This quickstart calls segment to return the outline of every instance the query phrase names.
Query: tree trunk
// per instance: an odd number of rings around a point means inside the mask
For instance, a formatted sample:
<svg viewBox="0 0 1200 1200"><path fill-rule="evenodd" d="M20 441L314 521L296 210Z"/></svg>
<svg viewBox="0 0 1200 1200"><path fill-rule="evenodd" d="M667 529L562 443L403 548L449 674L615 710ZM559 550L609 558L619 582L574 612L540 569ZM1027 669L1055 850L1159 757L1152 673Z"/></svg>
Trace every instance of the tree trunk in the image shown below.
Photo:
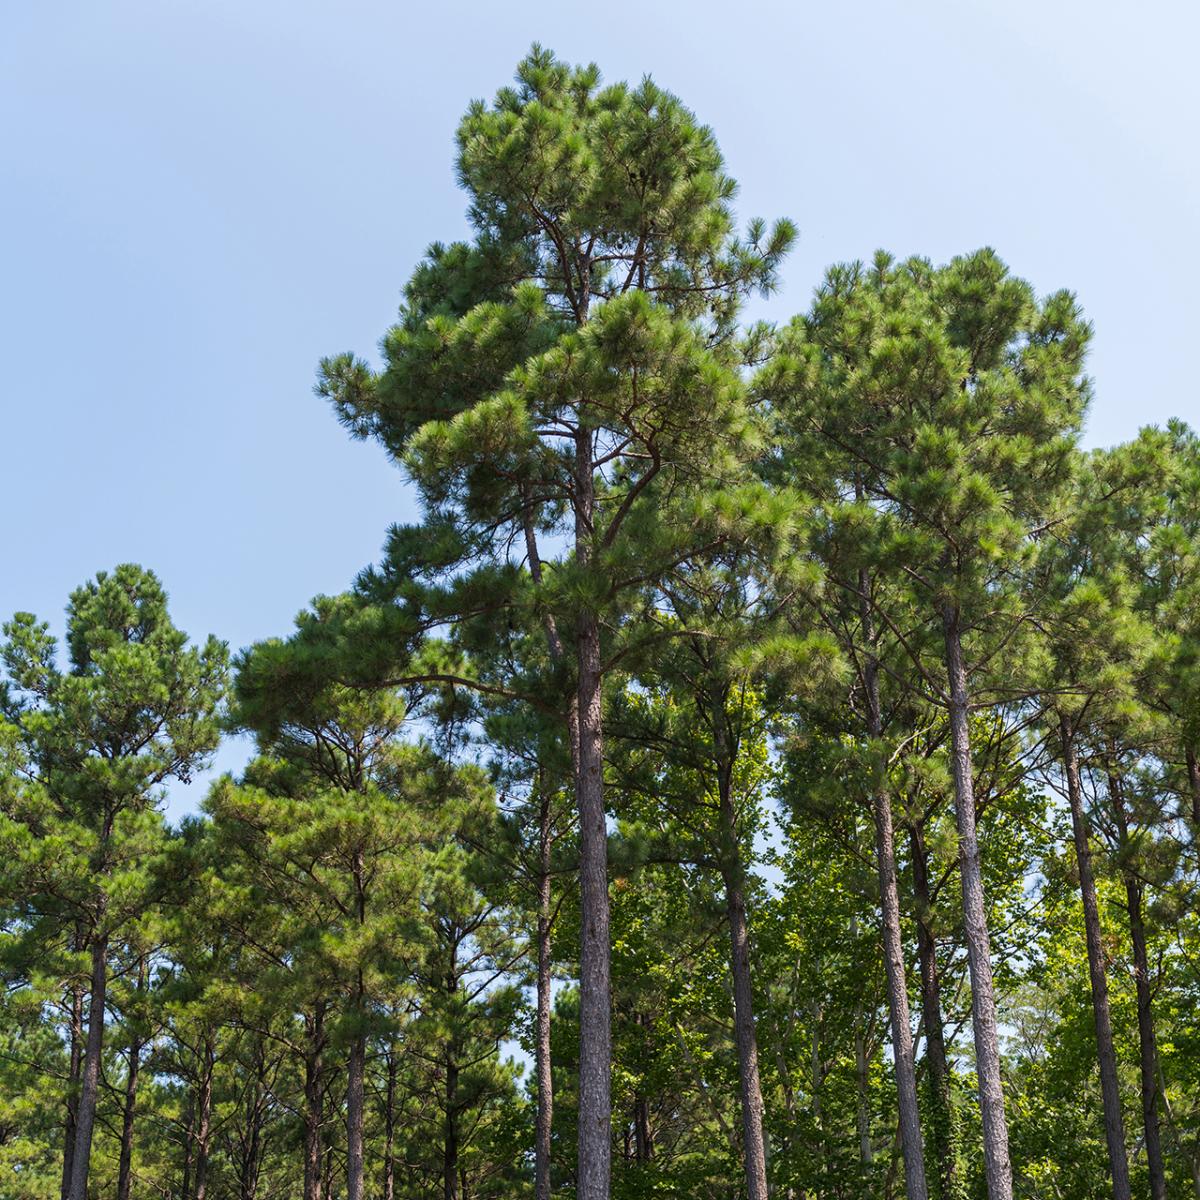
<svg viewBox="0 0 1200 1200"><path fill-rule="evenodd" d="M118 1170L117 1200L129 1200L132 1180L131 1170L135 1113L142 1043L136 1036L130 1042Z"/></svg>
<svg viewBox="0 0 1200 1200"><path fill-rule="evenodd" d="M825 1173L827 1142L824 1124L823 1086L824 1078L821 1044L821 1031L823 1019L823 1009L819 999L814 998L811 1002L810 1011L812 1026L810 1053L811 1098L810 1105L816 1136L814 1151L817 1178L821 1181L819 1191L825 1187ZM814 967L814 974L819 979L820 965L819 961Z"/></svg>
<svg viewBox="0 0 1200 1200"><path fill-rule="evenodd" d="M305 1021L308 1037L308 1052L305 1058L304 1099L304 1169L303 1194L304 1200L322 1200L322 1142L324 1083L324 1007L319 1005L312 1014L306 1016Z"/></svg>
<svg viewBox="0 0 1200 1200"><path fill-rule="evenodd" d="M548 790L542 785L539 810L539 849L537 950L538 954L536 1034L536 1056L537 1106L535 1146L535 1200L551 1200L551 1148L553 1105L553 1082L550 1038L552 993L551 964L551 892L550 859L552 838L551 821L551 798Z"/></svg>
<svg viewBox="0 0 1200 1200"><path fill-rule="evenodd" d="M752 1000L749 936L744 897L739 878L728 874L725 883L731 950L731 968L733 980L735 1040L738 1058L746 1180L749 1200L765 1200L768 1194L763 1116L764 1112Z"/></svg>
<svg viewBox="0 0 1200 1200"><path fill-rule="evenodd" d="M855 1058L857 1099L856 1110L856 1121L859 1145L859 1162L865 1169L873 1163L869 1098L869 1064L866 1048L866 1041L861 1027L863 1018L862 1006L858 1005L854 1014L855 1026Z"/></svg>
<svg viewBox="0 0 1200 1200"><path fill-rule="evenodd" d="M82 1074L83 1052L83 1023L84 989L77 978L71 985L69 1072L67 1087L66 1116L64 1126L64 1150L60 1192L62 1200L68 1200L70 1188L78 1115L78 1091ZM76 950L80 949L81 935L77 932L75 946Z"/></svg>
<svg viewBox="0 0 1200 1200"><path fill-rule="evenodd" d="M247 1117L247 1133L244 1145L240 1177L240 1200L256 1200L261 1166L264 1092L263 1086L255 1086L253 1093L253 1102Z"/></svg>
<svg viewBox="0 0 1200 1200"><path fill-rule="evenodd" d="M322 1188L325 1195L337 1200L334 1182L335 1174L335 1146L331 1144L324 1149L322 1174Z"/></svg>
<svg viewBox="0 0 1200 1200"><path fill-rule="evenodd" d="M1152 1008L1152 993L1142 905L1142 884L1127 873L1125 882L1133 950L1140 1052L1140 1076L1145 1144L1152 1200L1165 1200L1167 1194L1158 1107L1158 1060Z"/></svg>
<svg viewBox="0 0 1200 1200"><path fill-rule="evenodd" d="M395 1192L395 1153L394 1148L395 1126L395 1098L397 1069L395 1045L391 1045L387 1055L387 1080L385 1098L385 1139L383 1169L383 1200L394 1200Z"/></svg>
<svg viewBox="0 0 1200 1200"><path fill-rule="evenodd" d="M634 1102L634 1143L635 1161L640 1166L645 1166L653 1160L654 1145L649 1116L649 1103L644 1095L638 1094Z"/></svg>
<svg viewBox="0 0 1200 1200"><path fill-rule="evenodd" d="M1194 836L1200 839L1200 761L1194 748L1188 747L1186 751L1186 763L1191 801L1192 820Z"/></svg>
<svg viewBox="0 0 1200 1200"><path fill-rule="evenodd" d="M457 1086L459 1070L456 1061L448 1055L445 1064L445 1109L443 1162L444 1200L460 1200L458 1169L459 1141L457 1102Z"/></svg>
<svg viewBox="0 0 1200 1200"><path fill-rule="evenodd" d="M180 1200L191 1200L191 1184L193 1161L194 1127L195 1108L194 1099L194 1093L189 1092L183 1135L184 1157L182 1168L181 1189L179 1193Z"/></svg>
<svg viewBox="0 0 1200 1200"><path fill-rule="evenodd" d="M929 1075L929 1090L932 1108L930 1138L938 1169L937 1174L939 1200L955 1200L958 1192L957 1143L951 1088L952 1083L945 1042L944 1023L940 1001L940 981L937 961L927 852L920 829L915 823L910 828L910 836L921 983L922 1021L925 1039L925 1059Z"/></svg>
<svg viewBox="0 0 1200 1200"><path fill-rule="evenodd" d="M195 1181L195 1200L206 1200L211 1131L213 1088L214 1053L211 1041L206 1040L204 1047L204 1070L199 1082L198 1111L196 1134Z"/></svg>
<svg viewBox="0 0 1200 1200"><path fill-rule="evenodd" d="M550 860L553 838L550 796L539 773L538 975L537 990L537 1031L535 1051L535 1065L537 1085L537 1109L535 1139L535 1200L550 1200L553 1108L553 1078L550 1030L552 999L551 961L551 891ZM523 523L530 575L536 585L541 586L543 576L529 496L526 490ZM579 734L578 697L568 704L567 719L570 755L576 782L579 776ZM555 617L547 611L544 624L551 661L556 667L561 665L564 657L563 645Z"/></svg>
<svg viewBox="0 0 1200 1200"><path fill-rule="evenodd" d="M606 816L604 804L601 653L599 620L594 612L586 611L579 616L576 633L579 743L576 777L576 797L580 827L580 889L581 919L580 978L580 1051L577 1200L608 1200L610 1179L611 1100L611 1013L610 946ZM581 429L577 435L575 472L576 510L575 548L577 560L585 567L590 565L594 514L594 487L590 430Z"/></svg>
<svg viewBox="0 0 1200 1200"><path fill-rule="evenodd" d="M714 747L717 758L722 871L730 938L734 1009L734 1026L739 1075L745 1172L748 1200L767 1200L768 1192L763 1117L764 1108L759 1068L757 1039L753 1013L752 978L748 925L743 887L743 871L732 792L732 768L725 728L724 704L715 704L713 715Z"/></svg>
<svg viewBox="0 0 1200 1200"><path fill-rule="evenodd" d="M905 1163L906 1194L909 1200L927 1200L927 1188L901 926L891 802L887 790L880 785L871 798L880 898L884 959L897 1087L901 1141ZM864 672L868 732L873 740L882 737L883 725L878 679L878 667L874 649L875 639L869 599L869 579L865 571L859 573L859 612L863 638L869 647Z"/></svg>
<svg viewBox="0 0 1200 1200"><path fill-rule="evenodd" d="M1087 820L1084 810L1074 732L1067 717L1060 718L1060 733L1082 900L1102 1094L1105 1130L1113 1189L1114 1200L1132 1200L1115 1050L1113 1040L1105 958L1097 898L1092 870Z"/></svg>
<svg viewBox="0 0 1200 1200"><path fill-rule="evenodd" d="M356 1033L351 1045L348 1063L347 1106L347 1200L364 1200L364 1149L363 1145L364 1103L365 1039L362 1033Z"/></svg>
<svg viewBox="0 0 1200 1200"><path fill-rule="evenodd" d="M1152 1200L1166 1200L1166 1186L1157 1098L1158 1092L1158 1060L1152 1008L1152 996L1143 912L1143 885L1127 864L1121 869L1126 891L1135 976L1140 1054L1140 1085L1143 1115L1144 1138ZM1110 800L1123 848L1129 845L1128 819L1125 810L1122 781L1111 767L1108 773Z"/></svg>
<svg viewBox="0 0 1200 1200"><path fill-rule="evenodd" d="M245 1131L239 1137L240 1160L239 1179L239 1200L255 1200L260 1179L263 1144L264 1111L267 1104L269 1088L269 1070L264 1043L257 1039L254 1049L254 1067L253 1084L245 1087Z"/></svg>
<svg viewBox="0 0 1200 1200"><path fill-rule="evenodd" d="M91 994L89 1004L87 1041L78 1108L75 1147L73 1152L69 1200L86 1200L91 1148L100 1081L105 1015L107 975L107 937L97 934L92 946Z"/></svg>
<svg viewBox="0 0 1200 1200"><path fill-rule="evenodd" d="M1013 1200L1013 1181L1000 1064L995 999L979 848L977 838L969 721L969 694L957 609L947 605L943 613L949 701L949 715L957 833L965 929L972 994L972 1013L983 1136L984 1162L989 1200Z"/></svg>

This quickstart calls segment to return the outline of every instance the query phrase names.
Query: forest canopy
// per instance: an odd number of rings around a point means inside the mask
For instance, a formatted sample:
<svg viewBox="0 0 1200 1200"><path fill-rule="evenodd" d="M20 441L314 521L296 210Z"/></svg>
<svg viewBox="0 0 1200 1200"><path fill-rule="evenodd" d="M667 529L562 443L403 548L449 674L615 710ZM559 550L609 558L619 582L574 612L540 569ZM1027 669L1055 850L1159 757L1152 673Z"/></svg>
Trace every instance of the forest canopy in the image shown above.
<svg viewBox="0 0 1200 1200"><path fill-rule="evenodd" d="M1079 298L1017 278L993 249L970 249L946 263L887 254L830 267L805 312L751 322L747 302L772 295L797 230L788 219L738 221L736 191L712 129L653 80L612 84L535 46L491 102L472 102L458 127L455 169L468 206L469 236L429 245L374 362L350 352L321 359L315 390L350 436L379 443L420 503L420 520L388 529L381 558L337 595L313 598L288 632L233 653L214 636L196 643L173 623L163 582L148 567L121 563L70 593L62 644L36 614L15 613L0 638L0 1196L17 1200L504 1200L685 1198L806 1200L1200 1198L1200 437L1181 421L1133 431L1121 446L1085 449L1091 327ZM212 782L198 814L167 823L166 787L207 768L222 737L251 736L252 761Z"/></svg>

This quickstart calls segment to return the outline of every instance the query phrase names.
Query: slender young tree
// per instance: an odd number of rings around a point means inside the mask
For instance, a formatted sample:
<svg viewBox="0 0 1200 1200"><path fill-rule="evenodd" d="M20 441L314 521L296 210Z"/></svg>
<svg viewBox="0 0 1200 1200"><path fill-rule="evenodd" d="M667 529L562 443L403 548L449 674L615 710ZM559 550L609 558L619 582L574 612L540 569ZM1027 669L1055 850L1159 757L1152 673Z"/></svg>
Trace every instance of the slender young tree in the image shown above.
<svg viewBox="0 0 1200 1200"><path fill-rule="evenodd" d="M68 1200L87 1200L92 1140L100 1089L110 952L114 934L148 907L154 878L145 870L162 841L161 788L168 779L186 778L206 761L218 740L217 712L225 687L227 655L224 645L211 638L202 648L188 647L185 634L172 625L163 588L153 573L127 563L72 592L67 611L66 638L70 669L61 671L48 627L24 612L5 626L4 662L12 682L7 716L21 729L38 787L25 795L36 802L9 816L11 834L23 838L30 852L19 867L30 913L60 912L78 928L91 960L86 1039L70 1157Z"/></svg>
<svg viewBox="0 0 1200 1200"><path fill-rule="evenodd" d="M403 697L389 689L349 689L312 675L303 640L257 644L240 657L233 718L256 733L264 757L250 766L240 787L226 781L215 789L207 805L243 858L251 879L278 891L277 900L305 917L296 931L301 945L279 956L289 967L307 938L339 995L330 1023L346 1059L347 1200L364 1200L366 1184L364 1151L366 1054L381 1002L388 1000L396 979L411 979L427 939L417 914L426 884L426 862L437 828L448 829L445 812L480 792L480 780L444 765L427 747L402 743L398 737L408 711Z"/></svg>
<svg viewBox="0 0 1200 1200"><path fill-rule="evenodd" d="M1062 792L1068 800L1082 906L1109 1161L1114 1197L1132 1196L1108 984L1110 965L1105 951L1092 851L1092 822L1086 806L1081 757L1113 721L1136 720L1140 682L1154 648L1153 634L1136 610L1137 591L1123 566L1120 545L1129 534L1129 512L1143 514L1145 505L1138 501L1163 467L1160 439L1144 436L1135 446L1089 455L1080 468L1076 514L1051 532L1052 545L1031 584L1055 599L1051 618L1043 622L1052 673L1045 702L1049 738L1058 745Z"/></svg>

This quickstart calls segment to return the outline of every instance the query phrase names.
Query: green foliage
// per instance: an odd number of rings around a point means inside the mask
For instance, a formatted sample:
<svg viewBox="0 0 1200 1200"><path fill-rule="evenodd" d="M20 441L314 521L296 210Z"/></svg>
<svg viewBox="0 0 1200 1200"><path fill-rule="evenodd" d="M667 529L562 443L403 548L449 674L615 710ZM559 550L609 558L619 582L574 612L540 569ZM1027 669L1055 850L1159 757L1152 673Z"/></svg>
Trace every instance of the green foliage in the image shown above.
<svg viewBox="0 0 1200 1200"><path fill-rule="evenodd" d="M771 1194L791 1200L890 1200L904 1191L898 1083L880 919L894 867L929 1195L948 1200L987 1195L978 1089L990 1062L970 1036L985 993L967 967L968 923L954 897L973 862L961 815L974 821L1016 1195L1091 1200L1112 1195L1079 864L1090 855L1133 1193L1181 1200L1200 1183L1200 441L1181 421L1107 450L1081 451L1090 327L1070 292L1040 296L987 248L936 265L886 256L831 268L807 312L782 328L744 325L743 302L774 289L793 226L735 223L735 189L711 129L655 82L608 84L535 45L509 87L469 107L458 128L456 170L468 204L469 240L431 246L410 277L378 370L350 354L322 361L317 388L352 436L378 440L418 491L422 521L389 531L382 559L343 594L314 599L289 633L242 650L228 701L226 647L188 644L153 573L127 563L71 593L62 646L31 613L3 625L0 724L0 1198L60 1198L65 1146L83 1104L87 1034L97 1081L89 1195L219 1200L343 1196L361 1062L366 1194L394 1200L516 1200L534 1195L537 1103L553 1100L548 1172L556 1196L579 1194L582 939L597 919L578 882L589 837L605 852L611 925L612 1198L745 1197L755 1117L745 1097L752 1036ZM204 769L224 729L254 736L254 760L212 784L201 813L170 829L160 810L166 785ZM603 755L600 817L576 823L582 719ZM963 651L966 695L951 696L955 638ZM546 1051L553 1097L524 1061ZM538 1041L537 987L550 1018L549 1050ZM595 676L595 712L579 700L584 667ZM106 1004L89 1031L88 1000L100 979ZM880 853L885 798L895 844Z"/></svg>

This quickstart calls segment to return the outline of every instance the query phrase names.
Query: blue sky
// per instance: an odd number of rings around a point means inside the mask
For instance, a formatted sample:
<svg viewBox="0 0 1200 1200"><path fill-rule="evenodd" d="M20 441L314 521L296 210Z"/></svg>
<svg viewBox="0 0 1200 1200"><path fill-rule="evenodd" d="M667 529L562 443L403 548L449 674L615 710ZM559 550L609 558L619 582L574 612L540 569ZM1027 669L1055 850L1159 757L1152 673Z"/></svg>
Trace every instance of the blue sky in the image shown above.
<svg viewBox="0 0 1200 1200"><path fill-rule="evenodd" d="M740 188L740 214L793 217L802 237L764 314L781 319L804 307L826 264L885 249L940 259L989 243L1040 290L1074 288L1096 326L1091 444L1110 444L1175 414L1200 424L1191 355L1199 319L1200 77L1193 64L1200 14L1195 4L1060 0L779 3L446 3L418 6L380 0L64 0L6 4L0 41L0 440L6 518L0 528L0 616L28 608L58 624L68 590L98 570L131 559L160 572L182 627L239 645L282 632L313 593L341 591L376 554L388 523L414 515L400 476L376 446L351 443L310 389L319 356L349 348L369 355L394 315L400 290L427 243L464 232L463 201L452 178L453 130L469 99L493 94L534 39L572 60L596 60L608 80L652 74L714 127ZM199 800L196 785L172 795L176 814Z"/></svg>

